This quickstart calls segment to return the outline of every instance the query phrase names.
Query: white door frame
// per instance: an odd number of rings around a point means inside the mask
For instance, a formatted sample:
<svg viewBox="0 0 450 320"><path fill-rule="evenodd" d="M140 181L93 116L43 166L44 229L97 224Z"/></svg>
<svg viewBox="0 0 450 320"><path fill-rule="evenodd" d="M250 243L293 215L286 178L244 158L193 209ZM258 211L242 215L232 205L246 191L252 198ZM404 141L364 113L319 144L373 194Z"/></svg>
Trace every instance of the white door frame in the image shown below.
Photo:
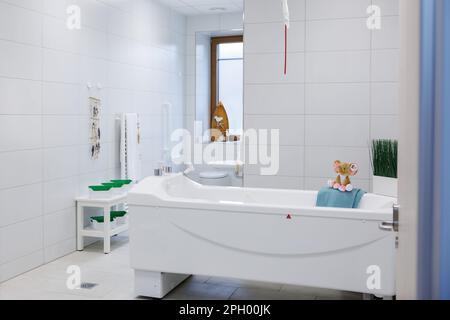
<svg viewBox="0 0 450 320"><path fill-rule="evenodd" d="M400 110L399 114L400 124L399 165L399 201L400 209L399 232L399 242L397 264L397 299L418 299L418 233L419 211L419 141L420 85L420 62L421 0L400 0L400 37L401 41L400 60Z"/></svg>

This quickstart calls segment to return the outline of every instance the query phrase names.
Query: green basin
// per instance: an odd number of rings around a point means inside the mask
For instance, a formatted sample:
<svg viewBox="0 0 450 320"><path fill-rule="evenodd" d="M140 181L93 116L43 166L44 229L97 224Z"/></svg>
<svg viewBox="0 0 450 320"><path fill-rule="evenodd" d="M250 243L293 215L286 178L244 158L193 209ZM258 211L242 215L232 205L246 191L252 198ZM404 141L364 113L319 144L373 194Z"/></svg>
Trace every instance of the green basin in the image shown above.
<svg viewBox="0 0 450 320"><path fill-rule="evenodd" d="M134 181L130 180L111 180L112 183L116 183L124 185L128 185L132 183Z"/></svg>
<svg viewBox="0 0 450 320"><path fill-rule="evenodd" d="M95 221L99 223L104 223L104 217L102 216L98 216L96 217L91 217L90 219L93 221ZM110 222L113 222L114 219L111 215L110 220Z"/></svg>
<svg viewBox="0 0 450 320"><path fill-rule="evenodd" d="M123 186L124 185L120 183L116 183L111 182L107 183L102 183L102 185L107 187L114 188L122 188Z"/></svg>
<svg viewBox="0 0 450 320"><path fill-rule="evenodd" d="M112 216L115 220L115 218L119 218L123 217L128 213L125 211L111 211L111 218Z"/></svg>
<svg viewBox="0 0 450 320"><path fill-rule="evenodd" d="M103 192L110 191L112 187L110 186L103 185L101 186L89 186L89 190L90 189L95 192Z"/></svg>

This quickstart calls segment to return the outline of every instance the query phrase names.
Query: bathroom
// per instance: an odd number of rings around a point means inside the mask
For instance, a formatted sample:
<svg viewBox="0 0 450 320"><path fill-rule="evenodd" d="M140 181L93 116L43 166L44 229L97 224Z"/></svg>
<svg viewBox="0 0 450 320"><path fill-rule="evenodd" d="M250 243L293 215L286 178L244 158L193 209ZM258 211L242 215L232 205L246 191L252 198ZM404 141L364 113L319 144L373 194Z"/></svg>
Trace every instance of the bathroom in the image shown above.
<svg viewBox="0 0 450 320"><path fill-rule="evenodd" d="M450 299L448 283L431 280L437 267L445 271L450 261L439 253L446 251L448 201L444 196L447 187L439 185L437 176L447 177L445 134L448 124L435 125L433 115L439 114L448 100L435 98L436 88L448 79L423 69L444 62L437 42L448 36L439 15L449 13L449 5L439 0L0 0L0 174L0 300L125 300L159 298L178 300L357 300L388 296L400 299ZM156 182L173 177L182 184L166 183L186 204L189 197L196 206L211 201L238 208L271 206L270 197L281 207L323 189L339 196L360 190L365 194L360 209L370 211L372 202L380 201L390 220L389 244L394 252L389 262L397 288L389 294L370 294L351 285L336 285L323 274L314 282L249 274L248 270L209 270L188 264L183 271L166 264L160 280L178 284L161 297L143 294L139 287L151 284L150 275L136 276L134 264L147 264L145 250L132 242L143 242L145 234L164 223L136 222L144 205L145 185L158 197ZM252 239L251 224L270 232L262 222L229 222L223 216L212 214L196 221L195 212L213 210L200 207L185 207L194 218L182 223L222 237L229 243L242 232ZM376 150L386 145L395 149L395 172L388 172L386 162L377 165ZM442 206L434 206L424 190L432 187ZM427 37L433 23L442 28L442 38ZM284 220L296 220L296 207L283 213ZM280 232L267 247L283 246L276 241L291 234ZM111 213L130 212L120 225ZM219 224L243 227L222 234ZM431 258L424 247L440 246ZM426 229L417 231L418 222L428 221ZM395 233L396 224L412 226ZM427 98L433 101L433 108L425 108ZM436 229L441 230L439 240L432 237ZM416 266L408 272L401 271L410 264ZM187 277L163 278L174 273ZM383 219L379 228L389 227ZM99 194L111 194L108 201ZM433 223L439 218L446 223Z"/></svg>

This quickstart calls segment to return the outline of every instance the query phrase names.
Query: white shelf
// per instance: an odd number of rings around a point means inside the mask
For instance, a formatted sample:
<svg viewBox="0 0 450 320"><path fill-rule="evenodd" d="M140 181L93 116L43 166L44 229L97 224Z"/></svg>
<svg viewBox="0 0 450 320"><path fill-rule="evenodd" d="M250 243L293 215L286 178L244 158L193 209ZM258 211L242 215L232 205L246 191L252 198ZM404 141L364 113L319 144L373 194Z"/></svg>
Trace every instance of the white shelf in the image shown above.
<svg viewBox="0 0 450 320"><path fill-rule="evenodd" d="M92 227L88 227L86 228L85 228L80 231L81 235L85 237L104 238L104 234L105 234L103 230L97 230ZM109 231L108 235L110 236L114 236L126 231L129 229L129 224L125 224L117 227Z"/></svg>
<svg viewBox="0 0 450 320"><path fill-rule="evenodd" d="M103 207L108 204L112 206L119 204L121 204L125 202L127 198L127 194L123 194L121 195L117 195L107 198L101 199L103 198L97 199L88 197L90 196L85 196L76 198L76 201L86 207L92 206L93 207Z"/></svg>

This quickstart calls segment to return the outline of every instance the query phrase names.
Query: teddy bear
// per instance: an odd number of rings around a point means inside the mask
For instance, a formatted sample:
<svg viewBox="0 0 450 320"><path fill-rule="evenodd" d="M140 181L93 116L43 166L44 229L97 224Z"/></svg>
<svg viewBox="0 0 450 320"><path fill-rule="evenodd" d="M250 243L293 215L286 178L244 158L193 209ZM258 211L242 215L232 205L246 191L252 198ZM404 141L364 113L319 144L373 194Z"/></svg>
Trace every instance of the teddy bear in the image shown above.
<svg viewBox="0 0 450 320"><path fill-rule="evenodd" d="M338 190L342 192L351 192L354 188L350 180L350 176L355 176L359 169L358 165L354 163L344 163L338 160L334 162L334 171L339 174L335 180L329 180L328 185L331 188Z"/></svg>

